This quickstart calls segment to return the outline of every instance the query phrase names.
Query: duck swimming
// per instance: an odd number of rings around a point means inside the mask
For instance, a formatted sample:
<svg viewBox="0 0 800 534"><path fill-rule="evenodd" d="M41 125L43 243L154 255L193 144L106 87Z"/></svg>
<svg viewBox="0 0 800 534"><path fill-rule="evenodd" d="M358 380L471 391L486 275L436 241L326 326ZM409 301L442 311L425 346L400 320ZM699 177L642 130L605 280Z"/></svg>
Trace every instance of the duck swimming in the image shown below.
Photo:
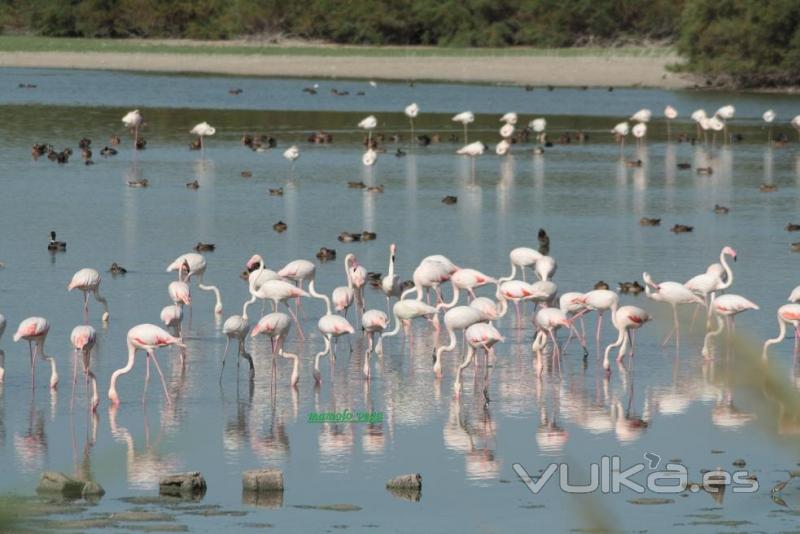
<svg viewBox="0 0 800 534"><path fill-rule="evenodd" d="M56 232L51 230L50 235L50 240L48 246L48 250L53 251L66 251L66 242L56 240Z"/></svg>

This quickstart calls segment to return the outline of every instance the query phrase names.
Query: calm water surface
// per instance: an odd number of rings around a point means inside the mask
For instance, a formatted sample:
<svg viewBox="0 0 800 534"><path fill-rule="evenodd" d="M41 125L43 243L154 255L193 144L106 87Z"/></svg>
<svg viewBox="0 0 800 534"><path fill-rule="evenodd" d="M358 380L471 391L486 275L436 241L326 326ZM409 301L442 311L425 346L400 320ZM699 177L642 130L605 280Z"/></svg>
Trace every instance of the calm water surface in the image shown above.
<svg viewBox="0 0 800 534"><path fill-rule="evenodd" d="M416 324L413 350L398 337L387 342L369 385L360 376L365 341L358 336L340 340L333 380L325 363L321 389L313 386L310 361L323 344L315 320L324 311L317 300L303 305L304 344L293 335L287 347L303 356L299 389L288 388L289 364L281 360L273 382L268 343L261 339L249 345L258 370L252 385L229 365L220 389L217 378L225 341L209 294L195 290L185 371L173 350L159 351L174 402L167 406L155 379L142 405L143 361L118 382L122 405L110 410L105 395L111 373L125 363L125 333L134 324L157 321L161 308L168 304L166 264L200 240L218 244L208 256L207 282L221 287L225 317L238 311L248 292L239 275L247 258L259 252L273 270L296 258L312 258L321 245L356 254L369 271L387 272L389 243L398 243L398 271L407 279L422 256L441 252L459 264L500 276L508 273L508 251L515 246L535 246L537 230L547 228L559 266L555 279L561 291L588 291L596 281L636 280L647 269L658 280L685 280L706 270L726 244L739 251L733 290L762 306L739 317L739 330L758 340L775 335L775 311L799 280L786 222L799 222L800 153L796 147L767 148L765 131L753 120L741 121L746 143L716 148L653 141L645 148L626 147L626 158L643 160L642 168L627 168L605 130L641 107L675 104L685 117L693 108L734 102L744 119L755 119L770 106L785 120L800 110L798 97L628 90L547 90L457 85L335 83L339 88L367 92L365 97L306 96L300 89L313 81L157 76L118 73L12 69L1 72L0 231L0 309L10 324L0 344L6 355L6 379L0 390L0 491L31 494L44 468L97 478L109 492L90 512L104 513L129 509L120 497L156 494L159 474L200 469L210 483L204 502L247 512L245 517L178 516L178 521L201 533L267 522L282 530L319 531L345 525L351 530L499 532L538 528L550 531L590 528L602 517L621 530L708 532L793 530L800 501L797 484L783 491L784 507L771 500L769 490L800 462L795 419L759 409L759 392L730 384L731 365L724 353L704 364L696 337L684 339L680 352L660 346L660 325L649 325L639 333L636 363L606 379L592 352L585 365L573 340L559 369L548 368L540 381L532 370L531 328L517 329L511 313L497 325L506 337L489 372L489 405L482 402L483 368L468 370L460 403L451 398L457 352L446 356L445 378L436 382L430 370L434 339L427 324ZM629 503L636 493L587 498L562 494L552 482L536 497L525 489L511 467L519 462L533 473L555 461L569 462L578 482L602 455L621 455L623 467L639 462L647 451L685 463L694 482L703 470L744 458L762 486L756 494L727 493L717 501L705 492L670 496L674 503L646 506ZM366 111L376 111L387 133L407 127L399 110L414 99L425 109L420 128L443 132L452 128L447 114L468 107L480 113L474 136L495 144L498 112L546 115L555 131L582 129L596 133L589 144L558 145L535 158L526 144L504 159L488 154L478 159L474 186L469 159L454 156L455 144L442 143L395 158L393 145L372 170L363 168L355 125ZM72 411L69 331L82 320L80 295L64 291L73 272L88 265L104 272L113 260L130 270L123 278L104 275L101 287L110 304L112 321L104 328L93 304L91 319L100 336L92 359L103 399L96 418L88 417L81 382ZM57 359L62 380L57 392L47 391L43 365L32 393L26 346L10 341L17 324L30 315L46 316L52 324L46 347ZM283 500L256 507L241 500L241 471L268 465L284 469L287 485ZM144 110L148 148L134 155L125 136L118 156L104 160L97 153L112 133L124 135L118 118L133 106ZM30 144L38 141L76 148L80 137L92 137L97 165L84 167L77 153L68 165L30 160ZM383 412L382 424L307 424L308 412L345 410ZM425 480L419 503L398 499L383 489L389 476L419 471ZM189 127L204 119L219 128L203 155L187 150ZM257 154L238 143L243 130L277 134L279 149ZM341 260L317 265L317 287L329 291L345 282ZM771 351L781 376L796 381L790 339ZM335 240L340 231L377 231L375 242L343 244ZM349 503L363 508L351 513L301 510L295 505ZM303 150L292 180L281 151L294 142ZM307 131L337 131L332 146L305 144ZM51 228L69 244L67 253L52 255L45 248ZM347 180L385 185L383 195L346 188ZM715 167L711 177L676 169L678 161ZM675 223L694 225L692 234L675 235L667 230ZM368 307L384 308L383 295L369 289ZM662 308L642 297L622 297L655 312ZM126 187L132 176L151 180L147 190ZM663 218L662 227L639 227L642 216ZM759 193L761 182L777 183L777 193ZM729 215L713 214L716 202L731 207ZM284 197L268 196L268 187L285 187ZM279 219L289 224L285 234L271 230ZM444 195L458 195L456 206L442 205ZM245 89L238 98L226 94L232 85ZM183 185L194 178L202 185L194 192ZM37 89L17 89L17 83L37 83ZM616 336L608 327L604 344Z"/></svg>

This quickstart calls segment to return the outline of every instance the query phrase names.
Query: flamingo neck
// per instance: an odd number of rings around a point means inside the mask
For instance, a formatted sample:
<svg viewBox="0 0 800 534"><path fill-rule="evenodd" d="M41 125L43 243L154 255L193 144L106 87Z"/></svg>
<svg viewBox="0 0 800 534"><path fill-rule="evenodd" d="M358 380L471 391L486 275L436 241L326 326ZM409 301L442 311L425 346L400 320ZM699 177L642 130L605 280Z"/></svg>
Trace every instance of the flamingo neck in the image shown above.
<svg viewBox="0 0 800 534"><path fill-rule="evenodd" d="M728 263L725 254L721 252L720 257L720 262L726 272L726 276L727 280L716 288L719 290L723 290L731 287L733 280L733 272Z"/></svg>
<svg viewBox="0 0 800 534"><path fill-rule="evenodd" d="M460 292L459 286L455 284L452 284L453 290L453 295L452 300L448 303L443 302L439 303L436 307L437 311L440 309L445 309L447 310L453 307L457 304L459 298Z"/></svg>
<svg viewBox="0 0 800 534"><path fill-rule="evenodd" d="M117 370L112 373L108 395L109 399L113 401L118 400L118 397L116 389L116 383L119 376L129 373L132 369L134 364L136 348L131 341L128 341L128 360L125 366Z"/></svg>
<svg viewBox="0 0 800 534"><path fill-rule="evenodd" d="M499 289L499 284L505 282L510 281L514 279L516 275L516 264L512 261L510 261L511 268L511 272L507 277L503 277L499 279L498 280L498 287Z"/></svg>
<svg viewBox="0 0 800 534"><path fill-rule="evenodd" d="M330 314L330 306L328 298L326 295L319 293L315 290L315 281L316 280L312 279L309 284L308 291L311 296L312 297L326 301L326 305L328 309L328 314Z"/></svg>
<svg viewBox="0 0 800 534"><path fill-rule="evenodd" d="M345 257L344 265L347 282L347 286L349 290L353 290L353 286L354 288L352 277L350 272L349 263L350 258L349 255Z"/></svg>
<svg viewBox="0 0 800 534"><path fill-rule="evenodd" d="M765 359L767 356L767 348L771 345L779 343L784 339L786 332L786 323L778 311L779 333L775 338L768 339L764 344L762 355Z"/></svg>

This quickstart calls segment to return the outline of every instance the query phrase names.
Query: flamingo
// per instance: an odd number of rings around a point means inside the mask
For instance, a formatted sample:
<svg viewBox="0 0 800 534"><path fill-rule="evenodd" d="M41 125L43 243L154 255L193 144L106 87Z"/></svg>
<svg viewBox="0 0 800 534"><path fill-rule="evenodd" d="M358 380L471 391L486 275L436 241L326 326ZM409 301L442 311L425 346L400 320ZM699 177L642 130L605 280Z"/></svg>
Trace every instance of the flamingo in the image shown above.
<svg viewBox="0 0 800 534"><path fill-rule="evenodd" d="M795 331L795 346L794 350L797 354L798 339L800 336L800 304L791 303L783 305L778 309L777 316L779 327L779 333L777 337L765 341L762 351L762 356L766 361L768 348L771 345L779 343L784 339L786 332L786 327L787 323L791 324Z"/></svg>
<svg viewBox="0 0 800 534"><path fill-rule="evenodd" d="M643 123L638 123L631 128L632 135L636 138L637 142L637 146L641 146L642 142L646 135L647 129L647 124L642 122Z"/></svg>
<svg viewBox="0 0 800 534"><path fill-rule="evenodd" d="M247 303L246 301L241 315L234 315L227 318L223 324L222 331L226 338L226 345L224 350L219 381L221 384L228 351L231 340L235 337L238 341L237 352L237 379L238 377L238 371L241 358L245 358L248 362L250 367L250 377L254 378L255 372L252 358L243 345L250 330L249 319L247 315Z"/></svg>
<svg viewBox="0 0 800 534"><path fill-rule="evenodd" d="M269 280L261 285L258 290L250 289L251 299L244 304L244 314L246 314L246 308L258 299L273 301L273 311L277 311L279 303L283 302L287 308L298 329L298 334L301 339L305 339L301 326L296 315L292 310L287 301L290 298L310 297L310 294L302 289L284 280ZM309 289L313 292L313 279Z"/></svg>
<svg viewBox="0 0 800 534"><path fill-rule="evenodd" d="M455 350L457 342L455 330L464 330L473 324L484 321L485 317L479 310L469 306L458 306L450 309L444 314L444 325L449 337L449 341L447 345L441 346L434 352L434 364L433 369L436 377L441 379L442 373L442 356L443 352Z"/></svg>
<svg viewBox="0 0 800 534"><path fill-rule="evenodd" d="M315 277L315 265L310 261L302 259L298 259L290 262L277 272L279 278L292 280L297 284L300 289L303 289L305 281L313 281ZM261 261L261 269L267 269ZM253 258L247 263L253 262Z"/></svg>
<svg viewBox="0 0 800 534"><path fill-rule="evenodd" d="M181 255L175 259L167 268L167 272L178 271L178 277L179 281L185 281L188 285L193 277L197 279L199 289L206 291L213 291L215 295L216 301L214 313L218 315L222 314L222 305L220 291L216 286L203 284L203 279L207 266L206 260L202 255L192 252ZM184 276L183 271L186 271Z"/></svg>
<svg viewBox="0 0 800 534"><path fill-rule="evenodd" d="M510 251L509 256L511 268L511 273L506 277L499 279L500 282L510 281L514 279L516 275L516 270L518 266L521 271L523 281L526 281L525 272L525 266L533 269L537 261L543 257L541 253L529 247L518 247Z"/></svg>
<svg viewBox="0 0 800 534"><path fill-rule="evenodd" d="M666 119L667 125L667 136L669 141L671 136L670 129L671 121L678 117L678 112L675 108L668 104L664 110L664 115Z"/></svg>
<svg viewBox="0 0 800 534"><path fill-rule="evenodd" d="M376 349L377 353L382 353L383 341L386 337L392 337L398 334L402 323L407 326L414 319L422 317L432 317L432 321L437 335L439 331L439 321L436 308L424 303L420 300L403 300L401 299L394 304L393 309L393 313L395 320L395 328L389 332L384 332L381 336ZM410 340L413 340L413 331L409 329Z"/></svg>
<svg viewBox="0 0 800 534"><path fill-rule="evenodd" d="M671 337L674 332L676 336L676 348L680 344L680 325L678 320L677 305L695 303L705 306L705 302L697 295L680 283L668 281L656 284L648 273L643 274L643 279L645 283L645 290L647 297L654 301L667 303L672 306L674 322L673 329L668 335L662 343L663 346Z"/></svg>
<svg viewBox="0 0 800 534"><path fill-rule="evenodd" d="M405 107L404 111L405 115L409 118L411 129L411 133L412 145L415 141L414 128L414 119L418 116L419 112L419 107L416 103L412 103Z"/></svg>
<svg viewBox="0 0 800 534"><path fill-rule="evenodd" d="M365 267L359 264L358 260L353 256L351 268L349 275L352 281L355 299L359 314L363 313L365 305L364 294L364 288L366 284L368 275Z"/></svg>
<svg viewBox="0 0 800 534"><path fill-rule="evenodd" d="M707 307L713 302L716 292L728 289L733 284L733 272L725 257L730 256L735 262L737 258L737 254L735 250L729 246L725 246L721 251L720 256L720 262L712 264L708 267L705 273L696 276L687 281L684 286L703 298ZM707 320L710 321L710 315L712 310L709 307Z"/></svg>
<svg viewBox="0 0 800 534"><path fill-rule="evenodd" d="M638 111L631 116L629 120L639 123L648 123L651 119L652 113L650 109L643 108Z"/></svg>
<svg viewBox="0 0 800 534"><path fill-rule="evenodd" d="M463 125L464 133L464 144L467 145L468 144L468 140L467 125L474 122L475 118L473 112L469 111L466 111L459 113L452 117L452 121L461 123Z"/></svg>
<svg viewBox="0 0 800 534"><path fill-rule="evenodd" d="M800 115L796 115L790 122L791 126L798 132L798 137L800 140Z"/></svg>
<svg viewBox="0 0 800 534"><path fill-rule="evenodd" d="M772 124L776 117L776 113L770 109L765 111L762 116L763 120L767 123L768 127L768 142L772 140Z"/></svg>
<svg viewBox="0 0 800 534"><path fill-rule="evenodd" d="M50 388L54 390L57 386L59 378L57 372L55 358L48 356L44 349L44 345L50 326L47 320L41 317L34 316L23 320L19 325L16 332L13 337L14 343L23 340L28 341L29 347L32 377L32 386L35 386L35 367L37 355L41 355L43 359L50 362L51 368Z"/></svg>
<svg viewBox="0 0 800 534"><path fill-rule="evenodd" d="M499 142L498 142L495 148L495 153L499 156L504 156L510 154L511 144L507 139L503 139Z"/></svg>
<svg viewBox="0 0 800 534"><path fill-rule="evenodd" d="M536 138L539 143L544 143L546 140L546 118L538 118L533 120L529 123L529 127L537 134Z"/></svg>
<svg viewBox="0 0 800 534"><path fill-rule="evenodd" d="M694 111L691 115L691 119L695 121L697 125L697 130L698 138L700 134L701 123L708 118L705 110L701 108Z"/></svg>
<svg viewBox="0 0 800 534"><path fill-rule="evenodd" d="M630 358L634 357L635 349L634 345L631 341L631 330L640 328L652 319L649 313L639 307L627 305L619 308L612 312L612 322L619 332L617 340L606 347L604 354L603 366L607 374L610 373L610 367L609 358L610 352L614 347L619 347L617 361L621 362L625 355L629 344L631 348Z"/></svg>
<svg viewBox="0 0 800 534"><path fill-rule="evenodd" d="M160 315L160 319L165 326L172 329L176 337L182 338L181 331L181 324L183 316L182 307L178 305L169 305L162 308Z"/></svg>
<svg viewBox="0 0 800 534"><path fill-rule="evenodd" d="M136 151L138 144L138 129L142 126L143 122L143 118L138 109L129 112L123 116L122 121L125 127L129 129L133 128L134 132L134 147Z"/></svg>
<svg viewBox="0 0 800 534"><path fill-rule="evenodd" d="M3 382L5 371L4 366L5 368L5 355L4 351L0 348L0 384L4 383ZM0 313L0 339L1 339L6 327L7 322L4 316Z"/></svg>
<svg viewBox="0 0 800 534"><path fill-rule="evenodd" d="M368 336L368 346L366 350L365 359L362 371L365 378L369 379L371 375L370 364L370 356L373 350L378 353L382 351L375 347L374 338L376 334L382 334L389 324L389 318L385 312L378 310L372 309L364 312L361 318L362 329ZM379 335L379 344L381 339Z"/></svg>
<svg viewBox="0 0 800 534"><path fill-rule="evenodd" d="M479 311L487 321L493 321L499 318L499 313L498 304L492 299L485 297L477 297L470 302L469 306Z"/></svg>
<svg viewBox="0 0 800 534"><path fill-rule="evenodd" d="M284 151L283 156L286 159L290 162L290 177L294 177L294 169L296 160L300 158L300 150L296 145L292 145Z"/></svg>
<svg viewBox="0 0 800 534"><path fill-rule="evenodd" d="M421 262L421 263L433 261L434 262L438 262L444 265L448 269L449 274L453 274L459 267L453 263L450 259L443 255L439 254L426 256Z"/></svg>
<svg viewBox="0 0 800 534"><path fill-rule="evenodd" d="M168 286L168 293L174 309L170 310L168 306L161 310L161 319L167 326L176 328L176 335L182 338L182 329L181 324L183 316L183 306L191 304L190 286L185 281L173 281Z"/></svg>
<svg viewBox="0 0 800 534"><path fill-rule="evenodd" d="M735 107L732 105L726 105L721 107L715 112L715 116L722 120L723 124L723 128L725 132L726 143L728 138L727 133L727 121L732 120L735 114Z"/></svg>
<svg viewBox="0 0 800 534"><path fill-rule="evenodd" d="M543 254L536 262L534 266L534 271L540 281L547 281L554 276L557 269L557 264L554 258Z"/></svg>
<svg viewBox="0 0 800 534"><path fill-rule="evenodd" d="M377 127L377 120L374 115L370 115L358 122L358 127L362 129L367 130L368 134L368 139L367 148L370 149L372 148L371 142L371 138L372 130Z"/></svg>
<svg viewBox="0 0 800 534"><path fill-rule="evenodd" d="M74 289L78 289L83 292L84 302L84 319L88 322L88 292L92 293L96 301L101 303L104 308L104 312L102 316L102 321L106 323L109 319L108 305L106 299L99 294L99 286L101 282L100 274L95 269L87 268L83 268L75 273L67 287L68 292Z"/></svg>
<svg viewBox="0 0 800 534"><path fill-rule="evenodd" d="M625 138L630 131L629 124L626 122L621 122L614 126L611 132L617 137L620 145L620 155L622 156L624 145Z"/></svg>
<svg viewBox="0 0 800 534"><path fill-rule="evenodd" d="M171 402L164 377L157 360L155 352L157 348L172 345L185 349L185 345L178 339L156 325L144 323L133 327L129 330L126 337L128 352L128 360L126 365L112 373L108 394L109 399L114 406L119 405L120 401L116 388L116 384L119 377L130 372L134 366L136 350L143 350L146 354L146 371L143 398L144 403L149 377L149 365L151 357L160 376L166 401L169 405Z"/></svg>
<svg viewBox="0 0 800 534"><path fill-rule="evenodd" d="M507 141L509 139L513 136L515 129L514 124L506 123L500 128L499 133L502 139Z"/></svg>
<svg viewBox="0 0 800 534"><path fill-rule="evenodd" d="M414 286L405 290L401 295L401 301L407 295L416 290L417 295L416 300L422 301L422 289L425 288L426 290L433 289L437 298L437 303L442 301L440 288L440 284L449 280L452 272L448 265L440 261L428 259L423 259L417 268L413 272L412 278Z"/></svg>
<svg viewBox="0 0 800 534"><path fill-rule="evenodd" d="M381 289L386 297L387 305L387 314L390 310L391 298L394 297L399 299L402 293L402 284L399 277L395 273L396 252L397 250L396 244L392 243L389 248L390 252L388 274L381 280Z"/></svg>
<svg viewBox="0 0 800 534"><path fill-rule="evenodd" d="M465 155L471 157L471 168L472 184L475 185L475 172L476 158L481 155L483 155L487 148L481 141L477 141L470 144L468 144L457 150L457 155Z"/></svg>
<svg viewBox="0 0 800 534"><path fill-rule="evenodd" d="M517 324L521 325L521 315L519 305L520 301L527 300L531 300L535 298L542 298L547 296L537 291L533 285L523 281L517 280L509 280L500 283L497 287L496 296L500 301L500 306L499 317L503 317L507 311L507 301L511 301L515 303Z"/></svg>
<svg viewBox="0 0 800 534"><path fill-rule="evenodd" d="M498 280L474 269L465 268L461 268L452 273L450 277L450 281L453 288L453 296L451 302L438 304L437 308L449 309L456 305L459 299L460 290L465 290L469 295L471 300L476 298L474 291L475 288L488 284L498 284Z"/></svg>
<svg viewBox="0 0 800 534"><path fill-rule="evenodd" d="M586 341L584 324L582 314L586 308L583 302L584 294L577 292L566 292L559 297L559 308L566 316L570 321L571 327L570 338L573 332L578 339L584 351L584 357L588 356L587 344ZM578 318L581 320L581 333L578 332L572 321Z"/></svg>
<svg viewBox="0 0 800 534"><path fill-rule="evenodd" d="M713 300L711 307L713 312L717 318L717 329L707 333L704 339L703 347L701 353L706 359L710 359L710 345L713 338L720 334L723 328L723 316L729 332L735 331L735 316L738 314L748 310L758 310L759 306L739 295L731 294L725 294Z"/></svg>
<svg viewBox="0 0 800 534"><path fill-rule="evenodd" d="M508 112L503 115L499 120L504 123L513 126L517 124L518 120L518 116L516 112Z"/></svg>
<svg viewBox="0 0 800 534"><path fill-rule="evenodd" d="M797 285L792 291L788 299L788 302L792 303L796 303L800 302L800 285ZM0 335L2 335L2 331L0 329Z"/></svg>
<svg viewBox="0 0 800 534"><path fill-rule="evenodd" d="M74 328L71 333L70 340L75 352L74 358L73 375L73 386L72 395L74 401L74 395L77 376L77 357L79 353L82 357L82 362L85 375L87 382L90 378L92 382L93 392L90 402L91 411L95 413L99 404L99 399L96 376L90 369L90 359L91 351L96 343L96 331L92 326L86 325L81 325Z"/></svg>
<svg viewBox="0 0 800 534"><path fill-rule="evenodd" d="M204 149L204 136L213 136L217 130L206 122L201 122L194 126L190 131L190 133L198 136L200 140L201 151L205 150Z"/></svg>
<svg viewBox="0 0 800 534"><path fill-rule="evenodd" d="M554 332L563 326L570 328L571 324L565 313L558 308L542 308L534 315L533 322L537 329L537 335L534 341L534 345L538 343L542 345L538 349L534 348L534 351L537 355L537 362L536 366L537 372L540 376L543 369L543 366L541 358L543 349L546 344L546 337L549 336L553 345L553 354L556 359L560 358L560 351Z"/></svg>
<svg viewBox="0 0 800 534"><path fill-rule="evenodd" d="M331 368L331 381L333 381L333 368L336 356L331 341L333 337L337 338L345 334L350 334L354 333L354 329L347 319L332 312L330 301L327 296L323 295L326 306L326 314L321 317L318 322L318 329L322 333L325 340L325 345L324 349L316 354L313 373L316 384L321 384L321 375L319 367L319 361L322 356L329 355Z"/></svg>
<svg viewBox="0 0 800 534"><path fill-rule="evenodd" d="M463 370L470 366L476 349L481 348L485 350L486 354L487 364L489 351L496 343L504 341L504 337L499 332L496 328L489 324L483 323L478 323L472 325L465 330L465 338L467 342L467 354L465 360L459 365L454 386L454 396L459 399L462 387L461 384L461 378ZM486 388L484 390L484 396L488 399Z"/></svg>
<svg viewBox="0 0 800 534"><path fill-rule="evenodd" d="M338 312L344 311L345 319L349 309L355 298L355 294L353 286L353 279L351 275L351 263L355 263L355 255L351 253L346 255L344 262L345 273L348 285L336 287L333 291L331 300L335 310Z"/></svg>
<svg viewBox="0 0 800 534"><path fill-rule="evenodd" d="M298 355L284 351L284 346L285 340L288 335L291 325L291 320L289 316L283 313L275 312L261 318L252 330L251 337L254 338L259 334L263 334L269 337L271 341L273 349L273 372L275 371L276 365L274 355L276 351L280 355L285 358L293 360L293 370L290 379L290 387L296 387L299 379L299 359Z"/></svg>

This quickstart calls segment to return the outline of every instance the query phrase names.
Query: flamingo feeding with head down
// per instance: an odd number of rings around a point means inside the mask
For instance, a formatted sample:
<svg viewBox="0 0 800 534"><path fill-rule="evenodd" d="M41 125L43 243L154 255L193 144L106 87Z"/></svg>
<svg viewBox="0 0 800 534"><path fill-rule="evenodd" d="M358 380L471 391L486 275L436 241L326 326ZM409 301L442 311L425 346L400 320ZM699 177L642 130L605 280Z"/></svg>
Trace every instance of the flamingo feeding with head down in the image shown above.
<svg viewBox="0 0 800 534"><path fill-rule="evenodd" d="M247 303L246 301L241 315L234 315L227 318L223 324L222 331L226 338L226 343L223 355L221 370L219 380L221 384L230 343L234 338L238 341L237 350L237 379L242 357L248 361L250 369L250 378L252 379L255 374L254 364L251 356L246 350L244 345L246 337L250 330L249 319L247 315Z"/></svg>
<svg viewBox="0 0 800 534"><path fill-rule="evenodd" d="M417 292L416 300L422 301L422 291L425 287L428 302L429 300L429 290L433 289L436 296L436 300L437 304L442 301L440 285L450 279L451 274L453 271L447 263L429 257L424 259L414 271L412 277L415 286L406 289L401 295L401 301L407 295L415 291Z"/></svg>
<svg viewBox="0 0 800 534"><path fill-rule="evenodd" d="M365 358L362 371L365 378L369 379L371 375L370 356L373 351L380 353L380 347L376 347L374 340L375 334L382 334L389 324L389 319L386 313L379 310L372 309L364 312L361 319L362 330L367 334L368 344L365 355ZM379 344L381 338L379 336Z"/></svg>
<svg viewBox="0 0 800 534"><path fill-rule="evenodd" d="M587 293L579 295L572 299L572 304L577 305L581 305L584 309L575 316L579 317L591 311L596 311L598 315L596 330L596 345L599 351L603 318L606 311L611 310L612 316L612 322L619 303L619 296L615 292L608 290L601 289L591 291Z"/></svg>
<svg viewBox="0 0 800 534"><path fill-rule="evenodd" d="M526 281L525 270L525 266L534 269L536 262L543 257L543 254L529 247L518 247L511 250L509 256L511 268L511 273L506 277L500 279L499 282L509 281L515 279L517 267L519 267L521 272L523 281Z"/></svg>
<svg viewBox="0 0 800 534"><path fill-rule="evenodd" d="M460 268L451 274L450 281L453 288L453 293L452 300L448 303L441 302L437 307L447 309L451 308L457 304L459 299L460 290L465 290L469 295L471 300L476 298L474 289L487 284L498 284L498 280L474 269L464 268Z"/></svg>
<svg viewBox="0 0 800 534"><path fill-rule="evenodd" d="M275 352L285 358L293 360L293 370L290 377L290 387L296 387L299 380L299 358L297 354L291 353L284 351L284 345L291 326L291 320L289 316L280 312L274 312L261 318L252 330L251 337L254 338L260 334L267 335L270 339L272 344L273 362L273 374L276 369Z"/></svg>
<svg viewBox="0 0 800 534"><path fill-rule="evenodd" d="M68 292L77 289L82 291L84 299L84 319L88 322L88 293L92 293L96 301L101 303L104 308L104 312L102 316L102 321L107 322L109 318L108 304L105 298L100 295L99 290L99 286L101 282L100 274L94 269L88 268L83 268L75 273L67 287Z"/></svg>
<svg viewBox="0 0 800 534"><path fill-rule="evenodd" d="M787 324L791 324L795 332L795 341L794 352L797 353L798 345L798 339L800 339L800 304L791 303L783 305L778 309L777 316L779 327L779 334L774 338L766 340L763 346L762 353L762 357L766 359L769 346L779 343L785 338Z"/></svg>
<svg viewBox="0 0 800 534"><path fill-rule="evenodd" d="M23 340L28 341L29 345L30 358L32 377L32 386L35 386L35 371L36 357L39 356L50 363L51 369L50 388L55 389L58 383L59 378L57 372L55 358L47 355L44 349L44 345L50 326L47 320L41 317L29 317L20 323L16 332L13 337L14 343Z"/></svg>
<svg viewBox="0 0 800 534"><path fill-rule="evenodd" d="M735 331L735 316L747 310L758 310L759 306L739 295L731 294L725 294L715 298L711 304L712 312L717 318L717 328L707 333L705 337L701 353L706 359L710 359L710 346L714 337L718 336L722 331L724 326L727 326L729 334Z"/></svg>
<svg viewBox="0 0 800 534"><path fill-rule="evenodd" d="M91 380L93 393L90 402L90 406L92 413L96 412L99 402L99 398L97 386L96 375L90 370L90 359L91 351L96 343L96 332L94 328L88 325L82 325L74 328L71 333L70 340L74 350L73 381L72 395L74 400L74 395L77 378L77 367L78 355L80 355L86 380Z"/></svg>
<svg viewBox="0 0 800 534"><path fill-rule="evenodd" d="M114 405L118 405L120 401L116 386L117 381L120 376L128 373L132 370L135 360L135 354L138 349L146 352L146 369L143 398L144 403L149 377L149 365L151 357L160 376L166 401L169 405L171 402L164 377L155 354L156 348L173 345L186 349L178 338L171 335L160 327L150 324L140 324L130 329L127 334L128 361L126 365L112 373L108 394L108 398Z"/></svg>
<svg viewBox="0 0 800 534"><path fill-rule="evenodd" d="M489 352L496 343L504 341L504 338L494 326L486 323L476 323L467 328L465 332L465 338L467 345L467 353L465 358L459 366L454 384L454 397L459 398L462 390L461 379L463 371L471 365L475 352L479 348L483 348L486 355L487 372L488 368ZM484 396L488 401L488 383L484 388Z"/></svg>
<svg viewBox="0 0 800 534"><path fill-rule="evenodd" d="M210 285L204 285L203 279L207 266L206 259L201 255L197 253L191 252L182 255L175 259L167 268L167 272L178 271L178 280L191 284L192 277L197 280L199 289L214 292L216 301L214 309L214 313L218 315L222 313L222 308L221 295L219 290L216 286Z"/></svg>
<svg viewBox="0 0 800 534"><path fill-rule="evenodd" d="M318 322L318 329L322 333L325 340L325 345L324 349L315 355L313 375L317 384L321 384L321 375L319 367L319 361L322 356L329 355L330 359L331 373L331 381L333 381L334 374L335 354L332 343L332 338L337 338L345 334L350 334L354 333L354 329L347 319L332 312L330 301L327 296L323 295L323 299L326 305L326 314L321 317Z"/></svg>
<svg viewBox="0 0 800 534"><path fill-rule="evenodd" d="M612 312L612 322L619 332L617 340L607 346L604 353L603 366L607 374L610 373L610 367L609 358L610 352L613 348L618 347L617 361L621 362L625 355L629 345L631 349L630 357L634 357L635 349L634 343L631 340L631 330L640 328L653 318L644 310L635 306L622 306Z"/></svg>
<svg viewBox="0 0 800 534"><path fill-rule="evenodd" d="M433 369L437 378L442 377L442 356L444 352L454 350L456 346L457 342L455 330L465 330L470 326L478 322L482 322L486 320L483 314L478 309L468 306L457 306L448 310L444 315L444 325L449 337L448 344L439 347L434 352L434 362Z"/></svg>
<svg viewBox="0 0 800 534"><path fill-rule="evenodd" d="M393 330L389 332L384 332L381 336L376 349L380 354L382 350L384 337L393 337L399 333L402 323L407 329L409 336L410 346L413 341L413 330L410 329L410 322L414 319L422 317L431 318L437 336L439 331L439 321L436 308L425 303L420 300L412 299L405 300L401 299L394 304L393 309L393 313L395 320L395 326Z"/></svg>

